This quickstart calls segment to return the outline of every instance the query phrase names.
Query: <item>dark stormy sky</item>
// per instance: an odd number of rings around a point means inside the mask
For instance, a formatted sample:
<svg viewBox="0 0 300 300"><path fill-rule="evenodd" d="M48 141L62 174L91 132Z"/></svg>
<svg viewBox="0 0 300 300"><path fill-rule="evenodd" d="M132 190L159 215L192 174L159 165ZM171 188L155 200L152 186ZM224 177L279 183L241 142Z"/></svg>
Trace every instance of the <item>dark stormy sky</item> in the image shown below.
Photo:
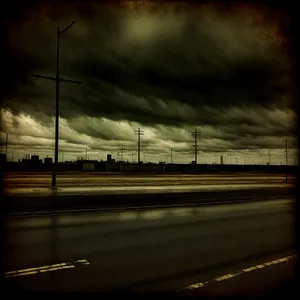
<svg viewBox="0 0 300 300"><path fill-rule="evenodd" d="M133 131L138 128L145 130L142 138L142 155L145 154L145 161L170 161L170 147L174 147L173 162L190 162L193 158L193 139L190 133L196 129L202 132L199 138L199 152L200 162L214 163L220 155L224 154L225 162L248 163L267 163L270 149L272 164L284 162L285 136L288 136L290 164L294 162L296 143L296 115L292 92L293 72L290 51L290 39L287 32L289 18L284 13L267 7L242 4L226 6L219 4L200 4L136 1L126 1L110 4L88 2L65 4L53 4L39 3L21 11L19 15L8 20L4 47L7 55L4 70L9 76L3 91L1 139L4 152L5 133L9 133L8 158L20 159L27 153L52 156L54 142L55 85L54 81L32 78L31 73L55 77L56 59L56 27L63 29L75 19L75 24L60 37L60 77L83 81L82 85L63 83L60 87L60 159L68 160L85 155L87 146L89 158L105 159L107 153L117 156L118 144L125 147L124 158L131 161L137 147L137 138Z"/></svg>

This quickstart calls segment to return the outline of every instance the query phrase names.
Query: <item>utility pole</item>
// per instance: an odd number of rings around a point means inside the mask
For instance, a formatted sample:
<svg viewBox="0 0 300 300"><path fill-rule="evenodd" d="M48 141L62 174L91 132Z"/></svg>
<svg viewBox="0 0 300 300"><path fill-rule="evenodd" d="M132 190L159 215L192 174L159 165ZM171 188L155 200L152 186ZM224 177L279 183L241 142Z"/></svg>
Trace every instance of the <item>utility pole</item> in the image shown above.
<svg viewBox="0 0 300 300"><path fill-rule="evenodd" d="M171 156L171 165L173 162L173 158L172 154L175 149L172 147L170 148Z"/></svg>
<svg viewBox="0 0 300 300"><path fill-rule="evenodd" d="M120 159L119 151L120 147L119 141L118 140L117 153L117 161L121 160Z"/></svg>
<svg viewBox="0 0 300 300"><path fill-rule="evenodd" d="M143 162L146 163L146 153L144 151L143 155L143 159L144 157Z"/></svg>
<svg viewBox="0 0 300 300"><path fill-rule="evenodd" d="M202 135L201 134L201 133L199 130L198 132L196 128L194 132L192 132L192 136L194 137L194 145L192 145L196 148L194 148L195 150L194 154L195 156L195 164L197 164L197 158L198 146L199 146L197 142L198 142L198 136Z"/></svg>
<svg viewBox="0 0 300 300"><path fill-rule="evenodd" d="M139 127L136 131L135 129L135 134L139 135L138 136L138 162L140 165L141 160L140 162L140 149L141 135L144 135L143 129L142 131Z"/></svg>
<svg viewBox="0 0 300 300"><path fill-rule="evenodd" d="M287 138L286 136L285 145L285 149L286 147L285 152L286 166L286 181L287 183L288 173L287 167L288 165L288 143Z"/></svg>
<svg viewBox="0 0 300 300"><path fill-rule="evenodd" d="M6 159L7 161L8 147L8 133L6 133Z"/></svg>
<svg viewBox="0 0 300 300"><path fill-rule="evenodd" d="M285 147L285 153L286 165L288 165L288 143L287 138L286 136Z"/></svg>
<svg viewBox="0 0 300 300"><path fill-rule="evenodd" d="M58 151L59 129L59 87L60 83L65 82L81 84L82 82L77 81L73 80L65 79L59 77L59 39L65 31L66 32L74 23L75 25L75 21L74 20L71 24L64 29L60 31L58 26L56 34L57 35L56 64L56 77L38 75L32 74L33 77L46 79L50 80L55 81L56 85L56 104L55 125L55 161L53 165L52 180L52 188L56 188L56 174L58 163Z"/></svg>
<svg viewBox="0 0 300 300"><path fill-rule="evenodd" d="M121 151L121 161L125 160L124 159L123 155L125 151L125 149L124 145L121 145L120 149Z"/></svg>

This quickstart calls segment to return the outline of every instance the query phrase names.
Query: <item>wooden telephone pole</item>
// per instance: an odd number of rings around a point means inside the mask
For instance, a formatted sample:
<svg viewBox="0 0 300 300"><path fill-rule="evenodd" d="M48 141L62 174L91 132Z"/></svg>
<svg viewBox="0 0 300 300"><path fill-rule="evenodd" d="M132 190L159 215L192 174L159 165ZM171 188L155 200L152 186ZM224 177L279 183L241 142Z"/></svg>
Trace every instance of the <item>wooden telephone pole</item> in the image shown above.
<svg viewBox="0 0 300 300"><path fill-rule="evenodd" d="M171 165L173 162L173 151L176 150L172 147L170 148L171 158Z"/></svg>
<svg viewBox="0 0 300 300"><path fill-rule="evenodd" d="M57 43L56 64L56 77L38 75L32 74L33 77L46 79L49 80L55 81L56 85L56 104L55 125L55 159L52 174L52 188L56 188L56 175L58 163L58 151L59 129L59 87L60 83L64 82L80 84L83 83L78 81L61 78L59 76L59 39L65 31L66 32L73 24L77 23L74 20L71 24L64 29L60 31L58 26L57 29Z"/></svg>
<svg viewBox="0 0 300 300"><path fill-rule="evenodd" d="M286 181L287 183L288 175L288 168L287 170L288 162L288 143L287 138L286 136L285 143L285 152L286 166Z"/></svg>
<svg viewBox="0 0 300 300"><path fill-rule="evenodd" d="M196 128L194 132L192 132L192 136L194 137L194 153L195 159L194 157L195 163L196 165L197 163L197 156L199 143L198 145L198 138L201 134L201 133L199 130L198 132Z"/></svg>
<svg viewBox="0 0 300 300"><path fill-rule="evenodd" d="M138 162L140 165L141 161L140 158L141 142L141 135L144 135L144 131L139 128L136 131L135 129L135 133L138 137L138 153L137 151L138 157Z"/></svg>

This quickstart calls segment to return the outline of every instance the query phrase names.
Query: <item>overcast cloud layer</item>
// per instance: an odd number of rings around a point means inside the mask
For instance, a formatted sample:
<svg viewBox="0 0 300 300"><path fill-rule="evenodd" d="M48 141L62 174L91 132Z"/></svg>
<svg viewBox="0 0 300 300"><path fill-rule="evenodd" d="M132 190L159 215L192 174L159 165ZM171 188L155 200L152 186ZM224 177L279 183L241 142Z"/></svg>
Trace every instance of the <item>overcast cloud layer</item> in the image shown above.
<svg viewBox="0 0 300 300"><path fill-rule="evenodd" d="M101 157L110 152L116 154L118 142L127 148L127 155L136 150L136 137L133 130L141 127L145 133L142 139L143 152L154 156L148 160L165 160L170 147L175 147L181 162L193 160L191 131L197 128L202 132L199 142L202 156L208 155L217 156L227 152L243 155L262 155L259 151L273 150L278 162L282 161L285 136L289 136L289 148L296 148L296 117L292 94L291 59L289 55L289 39L284 32L288 25L288 18L284 14L261 7L238 5L227 8L217 6L140 2L126 2L119 5L81 4L60 6L40 5L23 13L17 21L11 22L8 28L5 49L8 54L8 71L10 80L5 86L2 113L2 138L7 131L10 135L10 147L16 151L53 152L53 121L55 98L55 82L33 78L30 74L55 76L56 26L63 28L76 19L76 24L62 36L60 48L61 77L83 81L82 85L66 83L61 84L60 110L61 120L60 150L70 157L82 156L87 146L91 153L100 153Z"/></svg>

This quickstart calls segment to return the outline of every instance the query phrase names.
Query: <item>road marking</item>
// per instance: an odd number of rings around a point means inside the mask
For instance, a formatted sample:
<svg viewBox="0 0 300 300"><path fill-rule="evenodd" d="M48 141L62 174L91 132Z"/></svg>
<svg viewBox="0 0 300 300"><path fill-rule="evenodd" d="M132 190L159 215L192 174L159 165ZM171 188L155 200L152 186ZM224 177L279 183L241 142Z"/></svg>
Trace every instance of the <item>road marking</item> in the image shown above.
<svg viewBox="0 0 300 300"><path fill-rule="evenodd" d="M197 289L205 286L209 284L209 283L218 282L226 280L231 279L240 275L250 272L260 269L268 267L272 265L278 264L293 259L297 258L297 254L294 255L292 255L278 259L260 264L247 268L241 270L234 273L231 273L220 276L212 279L208 281L198 283L190 285L184 288L184 290L188 290Z"/></svg>
<svg viewBox="0 0 300 300"><path fill-rule="evenodd" d="M57 264L43 266L39 267L23 269L18 270L14 271L9 271L4 273L5 278L15 277L27 275L31 275L41 273L52 271L55 271L65 269L73 268L77 265L89 265L90 263L85 259L81 259L72 262L68 262Z"/></svg>
<svg viewBox="0 0 300 300"><path fill-rule="evenodd" d="M82 260L73 261L78 264L82 264L89 265L90 263L85 259L80 259Z"/></svg>
<svg viewBox="0 0 300 300"><path fill-rule="evenodd" d="M215 278L216 281L221 281L232 278L235 276L232 274L228 274Z"/></svg>

